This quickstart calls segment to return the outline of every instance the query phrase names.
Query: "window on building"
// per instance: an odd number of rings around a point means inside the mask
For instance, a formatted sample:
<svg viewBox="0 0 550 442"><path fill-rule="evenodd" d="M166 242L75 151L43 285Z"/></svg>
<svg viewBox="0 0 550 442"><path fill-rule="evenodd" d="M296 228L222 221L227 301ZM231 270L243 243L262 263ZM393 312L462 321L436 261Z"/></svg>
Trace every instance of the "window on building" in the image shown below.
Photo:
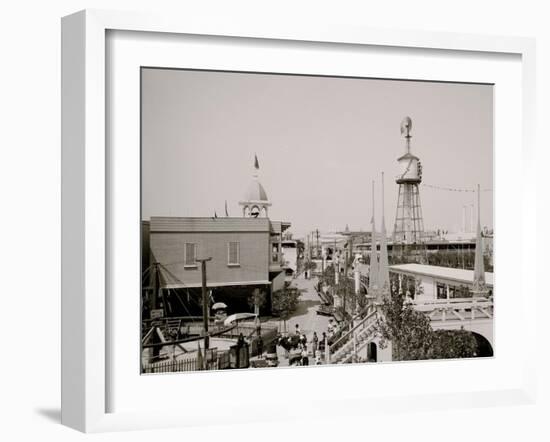
<svg viewBox="0 0 550 442"><path fill-rule="evenodd" d="M272 261L273 263L277 263L279 260L279 247L278 243L273 243L272 246Z"/></svg>
<svg viewBox="0 0 550 442"><path fill-rule="evenodd" d="M459 298L460 296L460 295L459 291L457 291L455 286L449 285L449 298L451 299L455 298Z"/></svg>
<svg viewBox="0 0 550 442"><path fill-rule="evenodd" d="M437 295L437 299L447 299L447 292L446 285L442 283L437 283L436 287Z"/></svg>
<svg viewBox="0 0 550 442"><path fill-rule="evenodd" d="M197 267L196 257L196 253L197 245L194 243L185 243L184 250L184 266L187 267Z"/></svg>
<svg viewBox="0 0 550 442"><path fill-rule="evenodd" d="M454 287L452 293L450 297L453 298L467 298L472 297L472 293L467 286L461 285L460 286Z"/></svg>
<svg viewBox="0 0 550 442"><path fill-rule="evenodd" d="M239 242L229 242L228 245L228 265L240 265L240 251Z"/></svg>

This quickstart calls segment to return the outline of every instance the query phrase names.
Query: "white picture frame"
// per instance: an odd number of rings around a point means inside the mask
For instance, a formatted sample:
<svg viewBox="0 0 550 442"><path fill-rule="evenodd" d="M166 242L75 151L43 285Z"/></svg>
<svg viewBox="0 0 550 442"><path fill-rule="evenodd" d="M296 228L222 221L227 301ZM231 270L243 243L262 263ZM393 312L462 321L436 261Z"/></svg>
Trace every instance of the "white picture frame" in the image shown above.
<svg viewBox="0 0 550 442"><path fill-rule="evenodd" d="M365 29L331 25L309 25L297 28L292 25L238 22L220 24L189 17L169 17L108 11L86 10L63 18L62 25L62 377L62 423L85 432L209 424L199 407L195 415L159 409L155 412L109 412L108 393L113 388L107 374L111 354L107 337L111 314L108 301L109 257L107 244L111 240L107 222L111 200L109 193L106 147L107 90L106 75L106 32L111 31L140 31L171 34L278 40L289 42L336 43L343 45L368 45L382 48L422 48L446 51L469 51L483 57L484 53L512 54L521 57L522 91L521 144L523 183L521 191L521 235L534 230L536 197L535 174L526 173L534 167L535 40L524 38ZM405 396L393 391L377 399L376 403L342 395L340 413L366 414L376 410L394 411L406 410L410 403L419 409L468 408L473 403L480 406L533 403L535 395L535 323L522 316L521 320L525 337L521 378L513 388L478 390L463 393ZM535 243L524 241L521 246L522 268L520 309L536 303L535 270L527 266L525 257L534 255ZM292 417L292 411L271 408L267 403L263 410L259 408L242 419L255 420ZM313 400L311 413L322 402ZM358 377L358 367L349 373Z"/></svg>

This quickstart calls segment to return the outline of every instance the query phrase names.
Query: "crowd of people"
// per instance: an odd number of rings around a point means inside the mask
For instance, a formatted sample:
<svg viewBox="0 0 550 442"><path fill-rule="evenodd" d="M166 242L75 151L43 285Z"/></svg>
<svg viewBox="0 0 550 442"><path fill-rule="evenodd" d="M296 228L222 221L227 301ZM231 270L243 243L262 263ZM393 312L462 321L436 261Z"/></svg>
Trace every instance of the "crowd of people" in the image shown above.
<svg viewBox="0 0 550 442"><path fill-rule="evenodd" d="M289 365L295 365L308 366L311 362L316 365L322 364L323 358L327 343L331 342L337 335L341 329L340 325L331 318L326 330L319 336L315 330L309 340L298 324L295 325L294 333L287 336L280 336L278 340L278 344L285 348L287 356L289 360ZM309 360L313 357L313 361Z"/></svg>

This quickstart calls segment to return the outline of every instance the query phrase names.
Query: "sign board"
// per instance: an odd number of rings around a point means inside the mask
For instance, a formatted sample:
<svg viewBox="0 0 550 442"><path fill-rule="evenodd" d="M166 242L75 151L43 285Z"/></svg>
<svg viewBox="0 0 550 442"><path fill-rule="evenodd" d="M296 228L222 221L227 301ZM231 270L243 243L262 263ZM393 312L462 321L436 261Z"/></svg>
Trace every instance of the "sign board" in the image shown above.
<svg viewBox="0 0 550 442"><path fill-rule="evenodd" d="M164 313L163 309L153 309L150 311L150 315L151 319L155 319L164 317Z"/></svg>

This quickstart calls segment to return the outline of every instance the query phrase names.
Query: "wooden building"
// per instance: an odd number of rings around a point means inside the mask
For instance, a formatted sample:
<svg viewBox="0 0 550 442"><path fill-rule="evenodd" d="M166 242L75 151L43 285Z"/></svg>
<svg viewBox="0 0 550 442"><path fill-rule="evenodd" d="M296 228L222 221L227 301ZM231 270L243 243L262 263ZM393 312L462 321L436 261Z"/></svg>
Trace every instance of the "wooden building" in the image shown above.
<svg viewBox="0 0 550 442"><path fill-rule="evenodd" d="M196 260L200 258L213 258L207 264L207 287L211 289L212 297L216 302L221 301L227 304L229 312L248 311L247 300L256 288L266 292L267 300L264 310L269 310L272 291L283 288L284 282L283 260L281 248L282 234L289 224L271 221L267 218L230 218L152 217L150 221L150 238L151 262L159 264L162 277L160 284L163 290L182 290L187 296L197 294L202 284L201 268Z"/></svg>
<svg viewBox="0 0 550 442"><path fill-rule="evenodd" d="M437 266L411 263L390 266L390 272L398 275L412 278L417 282L418 286L417 293L412 294L415 301L422 302L428 302L436 300L445 300L457 298L472 297L472 293L474 282L474 271L470 270ZM493 273L489 272L485 272L485 278L489 295L493 293Z"/></svg>
<svg viewBox="0 0 550 442"><path fill-rule="evenodd" d="M142 224L149 229L150 264L159 271L149 273L161 276L157 281L144 281L144 291L158 291L159 287L165 303L165 315L178 316L200 312L200 290L202 286L202 272L197 259L212 258L206 264L207 282L212 302L224 302L228 307L228 313L245 312L250 311L249 299L257 288L265 294L264 312L271 311L271 293L284 287L285 276L282 248L283 232L290 227L289 223L269 220L267 208L271 205L266 192L259 181L259 163L255 157L252 181L246 190L244 199L238 203L243 207L243 217L151 217L149 223ZM157 310L159 299L155 299L153 303ZM143 298L150 300L150 293Z"/></svg>

